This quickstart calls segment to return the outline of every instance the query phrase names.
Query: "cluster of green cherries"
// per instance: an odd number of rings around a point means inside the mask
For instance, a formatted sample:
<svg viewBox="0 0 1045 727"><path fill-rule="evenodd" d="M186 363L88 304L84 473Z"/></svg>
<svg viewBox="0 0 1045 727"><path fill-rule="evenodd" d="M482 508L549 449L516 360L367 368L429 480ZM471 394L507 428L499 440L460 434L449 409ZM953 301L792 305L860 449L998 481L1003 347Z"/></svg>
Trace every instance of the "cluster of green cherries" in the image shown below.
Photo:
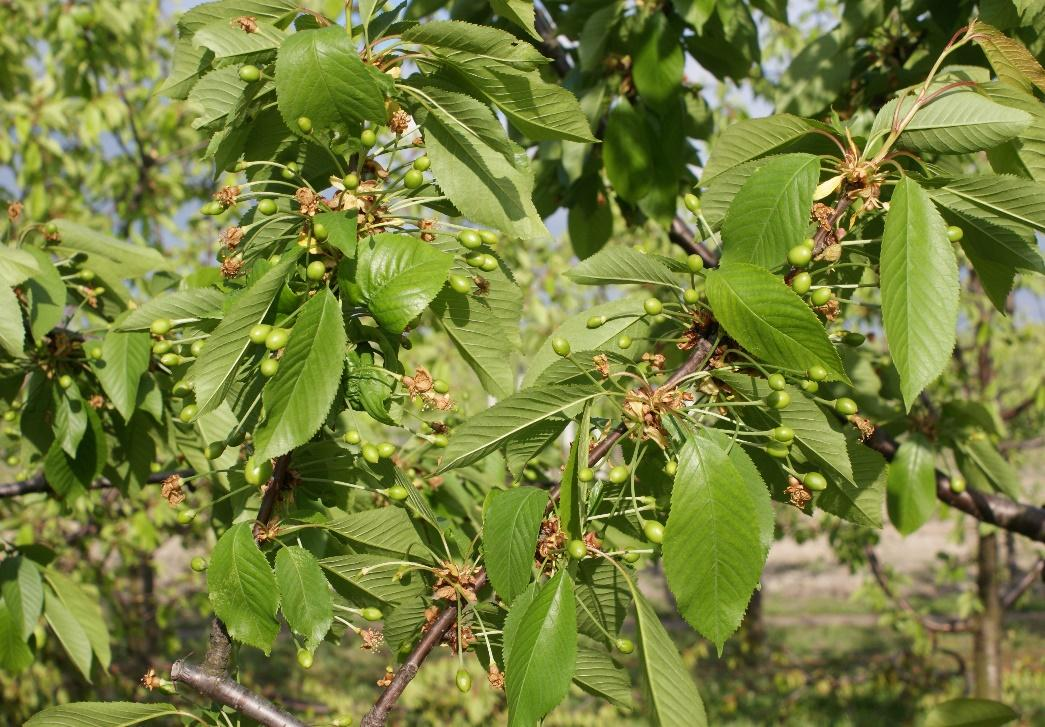
<svg viewBox="0 0 1045 727"><path fill-rule="evenodd" d="M170 369L189 361L199 356L206 343L204 339L199 339L191 342L189 349L190 358L183 356L184 344L177 340L168 339L168 335L174 328L174 322L165 318L152 320L150 327L150 332L156 339L152 345L152 354L157 357L160 364ZM184 410L179 416L186 422L195 417L195 410L191 410L190 414L186 416ZM87 355L93 355L92 351Z"/></svg>

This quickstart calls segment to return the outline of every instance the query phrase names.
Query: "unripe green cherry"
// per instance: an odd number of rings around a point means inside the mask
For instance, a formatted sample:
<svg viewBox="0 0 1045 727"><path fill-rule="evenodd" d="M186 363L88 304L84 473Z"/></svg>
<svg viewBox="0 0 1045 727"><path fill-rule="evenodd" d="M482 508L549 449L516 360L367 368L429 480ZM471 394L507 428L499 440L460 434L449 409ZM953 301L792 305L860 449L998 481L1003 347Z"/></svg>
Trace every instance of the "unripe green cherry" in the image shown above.
<svg viewBox="0 0 1045 727"><path fill-rule="evenodd" d="M623 560L627 563L634 563L638 561L640 557L640 554L632 551L627 551L622 555Z"/></svg>
<svg viewBox="0 0 1045 727"><path fill-rule="evenodd" d="M772 408L777 409L785 409L791 402L791 398L787 391L772 391L766 399L767 404Z"/></svg>
<svg viewBox="0 0 1045 727"><path fill-rule="evenodd" d="M818 382L806 379L800 383L800 388L805 392L810 394L814 394L818 391L819 387Z"/></svg>
<svg viewBox="0 0 1045 727"><path fill-rule="evenodd" d="M853 415L857 413L858 407L856 403L852 398L843 397L835 400L834 405L835 411L845 416Z"/></svg>
<svg viewBox="0 0 1045 727"><path fill-rule="evenodd" d="M449 283L451 288L456 292L462 294L468 294L472 289L472 281L465 276L454 274L449 275Z"/></svg>
<svg viewBox="0 0 1045 727"><path fill-rule="evenodd" d="M343 185L347 190L352 191L358 188L360 180L357 174L353 173L349 173L342 180Z"/></svg>
<svg viewBox="0 0 1045 727"><path fill-rule="evenodd" d="M862 333L850 331L845 331L842 336L841 340L845 344L852 347L857 347L861 345L865 342L866 336Z"/></svg>
<svg viewBox="0 0 1045 727"><path fill-rule="evenodd" d="M173 327L172 321L168 319L154 319L150 325L150 332L155 335L160 336L166 335Z"/></svg>
<svg viewBox="0 0 1045 727"><path fill-rule="evenodd" d="M581 469L578 473L578 480L582 482L592 482L595 478L595 472L591 467L586 467Z"/></svg>
<svg viewBox="0 0 1045 727"><path fill-rule="evenodd" d="M269 379L277 373L279 366L279 361L274 358L264 358L259 365L260 374Z"/></svg>
<svg viewBox="0 0 1045 727"><path fill-rule="evenodd" d="M481 266L485 260L486 256L485 254L476 252L466 257L467 264L473 267L481 267Z"/></svg>
<svg viewBox="0 0 1045 727"><path fill-rule="evenodd" d="M306 277L312 281L321 281L326 274L326 265L320 260L314 260L309 263L306 269Z"/></svg>
<svg viewBox="0 0 1045 727"><path fill-rule="evenodd" d="M367 443L362 446L361 450L364 460L374 465L380 461L380 455L378 449L375 445Z"/></svg>
<svg viewBox="0 0 1045 727"><path fill-rule="evenodd" d="M421 187L424 183L424 178L423 173L414 169L410 169L404 174L403 183L406 188L412 190Z"/></svg>
<svg viewBox="0 0 1045 727"><path fill-rule="evenodd" d="M302 668L306 669L310 669L314 661L313 655L308 650L300 647L297 651L297 661Z"/></svg>
<svg viewBox="0 0 1045 727"><path fill-rule="evenodd" d="M950 242L958 242L963 238L964 232L962 228L957 226L949 226L946 231L947 237Z"/></svg>
<svg viewBox="0 0 1045 727"><path fill-rule="evenodd" d="M789 443L793 441L794 437L794 432L792 428L785 426L778 426L772 430L771 435L774 440L781 443Z"/></svg>
<svg viewBox="0 0 1045 727"><path fill-rule="evenodd" d="M686 193L683 198L684 203L687 209L696 214L701 208L701 203L699 198L695 195L691 193Z"/></svg>
<svg viewBox="0 0 1045 727"><path fill-rule="evenodd" d="M481 230L478 232L483 243L492 246L497 245L499 241L498 234L490 230Z"/></svg>
<svg viewBox="0 0 1045 727"><path fill-rule="evenodd" d="M197 556L192 558L190 562L190 566L192 570L198 572L202 572L206 570L208 565L207 560L201 556Z"/></svg>
<svg viewBox="0 0 1045 727"><path fill-rule="evenodd" d="M457 239L460 244L467 249L474 250L478 248L483 244L480 235L475 230L461 230L457 235Z"/></svg>
<svg viewBox="0 0 1045 727"><path fill-rule="evenodd" d="M251 65L245 65L239 68L239 76L242 81L249 83L255 82L260 79L260 70L257 66Z"/></svg>
<svg viewBox="0 0 1045 727"><path fill-rule="evenodd" d="M772 441L767 443L764 448L767 454L774 458L783 459L787 457L789 453L789 445Z"/></svg>
<svg viewBox="0 0 1045 727"><path fill-rule="evenodd" d="M219 458L226 450L226 443L223 441L215 441L206 445L204 451L205 457L209 460L214 460Z"/></svg>
<svg viewBox="0 0 1045 727"><path fill-rule="evenodd" d="M815 248L815 240L810 237L806 237L800 244L805 247L811 250Z"/></svg>
<svg viewBox="0 0 1045 727"><path fill-rule="evenodd" d="M89 282L94 280L96 276L95 272L89 269L84 269L79 272L79 278L85 282Z"/></svg>
<svg viewBox="0 0 1045 727"><path fill-rule="evenodd" d="M634 650L634 644L631 640L624 638L620 638L615 640L615 647L621 654L631 654Z"/></svg>
<svg viewBox="0 0 1045 727"><path fill-rule="evenodd" d="M189 404L184 406L179 413L179 418L182 422L187 423L191 422L196 416L198 412L198 407L194 404Z"/></svg>
<svg viewBox="0 0 1045 727"><path fill-rule="evenodd" d="M643 525L643 532L647 540L655 544L659 544L663 542L664 534L664 527L660 522L652 520L646 520Z"/></svg>
<svg viewBox="0 0 1045 727"><path fill-rule="evenodd" d="M177 396L185 396L192 392L192 383L188 381L182 380L175 383L172 388L172 393Z"/></svg>
<svg viewBox="0 0 1045 727"><path fill-rule="evenodd" d="M791 283L792 290L799 295L805 295L810 289L812 282L811 275L807 272L800 272L793 277Z"/></svg>
<svg viewBox="0 0 1045 727"><path fill-rule="evenodd" d="M403 501L407 499L408 495L408 491L405 486L398 484L390 487L386 490L386 496L395 501Z"/></svg>
<svg viewBox="0 0 1045 727"><path fill-rule="evenodd" d="M281 172L282 179L291 180L295 179L299 170L298 164L294 161L289 161Z"/></svg>
<svg viewBox="0 0 1045 727"><path fill-rule="evenodd" d="M448 393L450 388L449 384L445 380L439 379L435 379L433 382L433 389L436 393L440 394L444 394Z"/></svg>
<svg viewBox="0 0 1045 727"><path fill-rule="evenodd" d="M259 213L266 216L270 216L276 213L278 209L276 202L272 199L266 198L258 201L257 209Z"/></svg>
<svg viewBox="0 0 1045 727"><path fill-rule="evenodd" d="M455 677L455 683L458 690L462 693L469 693L472 687L472 678L468 671L462 668L457 671Z"/></svg>
<svg viewBox="0 0 1045 727"><path fill-rule="evenodd" d="M189 525L195 518L197 512L193 509L185 509L177 512L176 517L177 522L182 525Z"/></svg>
<svg viewBox="0 0 1045 727"><path fill-rule="evenodd" d="M492 272L498 268L499 264L496 258L492 255L488 254L483 254L481 262L479 266L483 271Z"/></svg>
<svg viewBox="0 0 1045 727"><path fill-rule="evenodd" d="M172 350L172 342L165 340L159 340L152 345L152 353L157 356L162 356L168 353Z"/></svg>
<svg viewBox="0 0 1045 727"><path fill-rule="evenodd" d="M644 301L643 307L645 312L650 315L659 315L663 310L663 304L659 299L653 298L649 298Z"/></svg>
<svg viewBox="0 0 1045 727"><path fill-rule="evenodd" d="M698 291L692 288L688 288L683 291L683 299L686 304L693 305L699 301L700 297Z"/></svg>
<svg viewBox="0 0 1045 727"><path fill-rule="evenodd" d="M45 234L51 237L56 237L59 233L59 229L56 223L52 222L48 222L44 227Z"/></svg>
<svg viewBox="0 0 1045 727"><path fill-rule="evenodd" d="M629 478L630 473L629 468L625 465L618 465L611 468L607 476L609 481L615 484L620 484L626 482Z"/></svg>
<svg viewBox="0 0 1045 727"><path fill-rule="evenodd" d="M379 456L383 459L391 458L396 453L396 446L389 442L383 442L377 445Z"/></svg>
<svg viewBox="0 0 1045 727"><path fill-rule="evenodd" d="M558 355L564 357L568 356L570 354L571 348L569 341L562 337L556 337L552 339L551 344L553 351Z"/></svg>
<svg viewBox="0 0 1045 727"><path fill-rule="evenodd" d="M360 433L356 430L349 430L344 434L342 438L345 443L352 445L358 445L361 441L361 437Z"/></svg>
<svg viewBox="0 0 1045 727"><path fill-rule="evenodd" d="M966 491L966 481L962 476L957 476L949 479L949 486L951 491L956 494L960 494Z"/></svg>
<svg viewBox="0 0 1045 727"><path fill-rule="evenodd" d="M6 464L10 467L17 467L21 462L20 458L16 455L13 454L8 456L5 460Z"/></svg>
<svg viewBox="0 0 1045 727"><path fill-rule="evenodd" d="M9 410L3 413L3 420L7 422L12 422L17 418L17 414L14 410Z"/></svg>
<svg viewBox="0 0 1045 727"><path fill-rule="evenodd" d="M380 621L383 617L383 613L381 609L376 607L367 607L360 610L360 615L366 620L370 622Z"/></svg>
<svg viewBox="0 0 1045 727"><path fill-rule="evenodd" d="M800 244L793 247L787 252L787 259L790 264L797 267L803 267L809 264L812 258L812 251L804 245Z"/></svg>
<svg viewBox="0 0 1045 727"><path fill-rule="evenodd" d="M437 434L433 435L431 441L434 446L440 448L446 448L449 444L449 440L447 436L443 434Z"/></svg>
<svg viewBox="0 0 1045 727"><path fill-rule="evenodd" d="M826 304L833 298L833 291L829 288L824 287L815 289L810 296L810 300L813 305L818 307Z"/></svg>
<svg viewBox="0 0 1045 727"><path fill-rule="evenodd" d="M704 267L704 259L698 254L694 253L689 255L687 258L687 266L691 273L698 273L702 271Z"/></svg>
<svg viewBox="0 0 1045 727"><path fill-rule="evenodd" d="M321 222L314 222L313 225L312 234L315 239L319 241L324 241L328 239L329 235L328 229Z"/></svg>
<svg viewBox="0 0 1045 727"><path fill-rule="evenodd" d="M313 128L312 120L306 116L302 116L297 119L297 125L300 131L305 134L310 134Z"/></svg>
<svg viewBox="0 0 1045 727"><path fill-rule="evenodd" d="M601 315L599 316L593 316L588 319L586 323L586 327L590 329L596 329L600 327L606 323L606 317Z"/></svg>
<svg viewBox="0 0 1045 727"><path fill-rule="evenodd" d="M826 478L818 472L809 472L804 475L803 480L803 484L807 489L815 491L822 491L826 489L828 484Z"/></svg>
<svg viewBox="0 0 1045 727"><path fill-rule="evenodd" d="M374 146L377 141L377 136L375 130L368 128L362 131L360 135L360 140L362 143L364 148L368 149Z"/></svg>
<svg viewBox="0 0 1045 727"><path fill-rule="evenodd" d="M201 339L193 342L190 348L190 352L192 356L197 357L200 355L206 344L205 340Z"/></svg>
<svg viewBox="0 0 1045 727"><path fill-rule="evenodd" d="M160 364L169 368L179 365L182 361L182 357L178 353L169 352L160 357Z"/></svg>
<svg viewBox="0 0 1045 727"><path fill-rule="evenodd" d="M673 476L677 473L678 467L677 461L673 460L668 460L665 464L663 471L669 476Z"/></svg>
<svg viewBox="0 0 1045 727"><path fill-rule="evenodd" d="M414 160L412 165L414 169L420 172L424 172L428 170L431 165L431 159L427 156L421 156Z"/></svg>
<svg viewBox="0 0 1045 727"><path fill-rule="evenodd" d="M768 377L767 382L770 388L777 391L781 391L785 389L786 385L786 381L783 375L779 373L773 373Z"/></svg>
<svg viewBox="0 0 1045 727"><path fill-rule="evenodd" d="M626 350L630 348L633 342L631 337L626 335L622 335L616 340L616 345L623 350Z"/></svg>
<svg viewBox="0 0 1045 727"><path fill-rule="evenodd" d="M569 557L574 560L580 560L587 556L587 545L581 540L574 539L567 544L566 551Z"/></svg>
<svg viewBox="0 0 1045 727"><path fill-rule="evenodd" d="M220 214L224 211L224 207L216 201L210 201L201 206L200 210L201 214L212 216Z"/></svg>
<svg viewBox="0 0 1045 727"><path fill-rule="evenodd" d="M271 461L267 459L263 459L259 462L252 456L245 461L244 470L244 478L247 483L252 485L259 486L263 485L268 482L272 475L273 469Z"/></svg>
<svg viewBox="0 0 1045 727"><path fill-rule="evenodd" d="M814 381L822 381L826 379L828 375L828 372L824 366L818 364L811 367L807 370L807 376Z"/></svg>
<svg viewBox="0 0 1045 727"><path fill-rule="evenodd" d="M282 328L273 328L267 335L264 342L267 349L271 351L279 350L287 345L289 338L289 331Z"/></svg>

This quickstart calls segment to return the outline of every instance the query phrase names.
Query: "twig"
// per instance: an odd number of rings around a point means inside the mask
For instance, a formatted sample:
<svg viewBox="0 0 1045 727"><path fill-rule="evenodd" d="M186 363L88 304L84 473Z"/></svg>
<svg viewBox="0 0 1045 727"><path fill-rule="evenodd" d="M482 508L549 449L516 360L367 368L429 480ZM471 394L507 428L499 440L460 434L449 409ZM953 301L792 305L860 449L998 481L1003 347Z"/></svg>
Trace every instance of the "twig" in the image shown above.
<svg viewBox="0 0 1045 727"><path fill-rule="evenodd" d="M969 618L961 619L938 620L922 614L903 596L893 591L873 549L869 547L864 550L870 569L883 593L904 611L913 616L928 631L948 633L967 632L975 629L975 621Z"/></svg>
<svg viewBox="0 0 1045 727"><path fill-rule="evenodd" d="M0 499L20 496L28 494L50 492L57 495L50 486L44 474L40 473L29 479L8 483L0 484ZM193 470L180 470L150 474L146 481L150 484L159 483L173 475L178 475L184 478L194 475ZM88 489L107 489L117 486L107 478L102 477L90 483Z"/></svg>
<svg viewBox="0 0 1045 727"><path fill-rule="evenodd" d="M1045 558L1039 558L1033 566L1017 581L1008 589L1002 597L1002 607L1007 610L1011 608L1027 590L1029 590L1034 583L1042 578L1045 573Z"/></svg>
<svg viewBox="0 0 1045 727"><path fill-rule="evenodd" d="M174 663L171 669L171 679L186 684L202 695L234 709L239 713L261 724L270 727L306 727L305 723L278 708L265 698L252 692L242 685L226 676L215 675L196 665L181 660Z"/></svg>

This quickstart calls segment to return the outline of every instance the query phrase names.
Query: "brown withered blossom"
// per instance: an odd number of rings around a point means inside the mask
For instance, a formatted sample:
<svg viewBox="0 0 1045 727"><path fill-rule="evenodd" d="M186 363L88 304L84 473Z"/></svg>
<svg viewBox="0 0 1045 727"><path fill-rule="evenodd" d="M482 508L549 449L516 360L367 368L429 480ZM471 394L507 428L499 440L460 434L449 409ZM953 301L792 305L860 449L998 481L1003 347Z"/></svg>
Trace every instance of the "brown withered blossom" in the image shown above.
<svg viewBox="0 0 1045 727"><path fill-rule="evenodd" d="M424 367L418 366L413 376L402 376L402 382L408 391L410 397L422 397L433 389L434 383L434 378L428 370Z"/></svg>
<svg viewBox="0 0 1045 727"><path fill-rule="evenodd" d="M866 441L875 433L875 427L868 419L856 414L848 416L849 421L859 430L861 441Z"/></svg>
<svg viewBox="0 0 1045 727"><path fill-rule="evenodd" d="M235 185L230 185L221 188L214 196L214 199L219 202L222 206L227 208L232 206L236 203L238 195L240 191L239 187Z"/></svg>
<svg viewBox="0 0 1045 727"><path fill-rule="evenodd" d="M589 550L590 551L601 550L602 546L601 540L598 537L594 531L587 531L583 537L583 541Z"/></svg>
<svg viewBox="0 0 1045 727"><path fill-rule="evenodd" d="M458 632L457 628L452 628L447 630L443 637L443 641L448 645L451 651L456 654L468 649L469 645L476 642L476 638L474 635L470 626L462 625L460 631L460 644L458 641Z"/></svg>
<svg viewBox="0 0 1045 727"><path fill-rule="evenodd" d="M241 16L234 19L233 24L245 33L250 34L257 32L258 30L257 18L254 16Z"/></svg>
<svg viewBox="0 0 1045 727"><path fill-rule="evenodd" d="M641 361L649 363L651 369L655 371L663 371L666 359L663 354L658 353L644 352Z"/></svg>
<svg viewBox="0 0 1045 727"><path fill-rule="evenodd" d="M306 187L300 187L295 192L295 200L298 202L301 213L308 216L314 216L318 211L320 202L322 198L312 190Z"/></svg>
<svg viewBox="0 0 1045 727"><path fill-rule="evenodd" d="M438 434L444 434L448 433L449 429L448 425L443 422L435 420L428 423L433 433Z"/></svg>
<svg viewBox="0 0 1045 727"><path fill-rule="evenodd" d="M593 357L593 364L595 365L596 369L604 379L609 377L610 373L609 361L607 355L603 354L598 354Z"/></svg>
<svg viewBox="0 0 1045 727"><path fill-rule="evenodd" d="M542 521L539 532L537 545L535 553L535 560L539 566L554 554L562 550L566 543L566 533L561 529L558 516L550 515Z"/></svg>
<svg viewBox="0 0 1045 727"><path fill-rule="evenodd" d="M437 580L433 589L433 597L437 600L454 600L458 593L469 602L474 602L476 598L475 590L476 578L475 571L470 568L460 568L455 564L449 561L444 561L440 568L436 569Z"/></svg>
<svg viewBox="0 0 1045 727"><path fill-rule="evenodd" d="M397 109L392 115L388 125L391 131L398 136L404 134L409 128L412 122L412 118L407 112L402 109Z"/></svg>
<svg viewBox="0 0 1045 727"><path fill-rule="evenodd" d="M831 218L833 214L833 209L829 206L820 202L816 202L812 208L812 218L817 221L819 227L824 230L831 230Z"/></svg>
<svg viewBox="0 0 1045 727"><path fill-rule="evenodd" d="M358 632L362 642L360 648L369 651L373 651L380 647L383 642L383 633L373 629L362 629Z"/></svg>
<svg viewBox="0 0 1045 727"><path fill-rule="evenodd" d="M687 403L694 400L693 394L674 387L661 387L652 391L645 389L632 389L626 395L623 410L626 416L641 424L641 439L654 441L663 448L667 446L667 432L662 423L662 415L679 410Z"/></svg>
<svg viewBox="0 0 1045 727"><path fill-rule="evenodd" d="M223 276L230 279L238 276L242 270L243 264L243 258L238 255L225 258L220 264L220 271Z"/></svg>
<svg viewBox="0 0 1045 727"><path fill-rule="evenodd" d="M7 208L7 215L10 222L16 222L23 212L24 207L22 202L18 201L12 201Z"/></svg>
<svg viewBox="0 0 1045 727"><path fill-rule="evenodd" d="M104 407L105 403L104 397L100 394L94 394L88 398L88 403L94 410L99 410Z"/></svg>
<svg viewBox="0 0 1045 727"><path fill-rule="evenodd" d="M824 250L814 258L818 261L824 261L830 263L834 263L840 260L842 252L842 245L834 242L825 247Z"/></svg>
<svg viewBox="0 0 1045 727"><path fill-rule="evenodd" d="M809 503L812 498L812 494L798 479L793 476L788 476L788 486L785 491L789 498L790 504L799 509L803 508Z"/></svg>
<svg viewBox="0 0 1045 727"><path fill-rule="evenodd" d="M388 687L392 683L395 673L391 667L386 667L383 677L376 681L376 684L381 687Z"/></svg>
<svg viewBox="0 0 1045 727"><path fill-rule="evenodd" d="M222 231L219 242L230 250L235 250L244 237L244 228L237 226L232 226Z"/></svg>
<svg viewBox="0 0 1045 727"><path fill-rule="evenodd" d="M435 221L430 219L424 219L419 222L420 236L421 240L427 242L433 242L435 239L435 235L432 231L435 226Z"/></svg>
<svg viewBox="0 0 1045 727"><path fill-rule="evenodd" d="M827 320L832 321L837 320L841 313L841 308L838 300L833 298L821 306L816 307L813 309L822 315L824 315Z"/></svg>
<svg viewBox="0 0 1045 727"><path fill-rule="evenodd" d="M182 485L182 480L181 476L177 474L173 474L162 481L161 494L168 502L171 507L175 507L181 504L186 498Z"/></svg>
<svg viewBox="0 0 1045 727"><path fill-rule="evenodd" d="M255 537L258 542L274 541L278 536L280 532L280 520L274 520L264 525L255 525L256 531Z"/></svg>
<svg viewBox="0 0 1045 727"><path fill-rule="evenodd" d="M504 688L504 676L495 663L491 663L487 677L488 681L492 688L503 690Z"/></svg>

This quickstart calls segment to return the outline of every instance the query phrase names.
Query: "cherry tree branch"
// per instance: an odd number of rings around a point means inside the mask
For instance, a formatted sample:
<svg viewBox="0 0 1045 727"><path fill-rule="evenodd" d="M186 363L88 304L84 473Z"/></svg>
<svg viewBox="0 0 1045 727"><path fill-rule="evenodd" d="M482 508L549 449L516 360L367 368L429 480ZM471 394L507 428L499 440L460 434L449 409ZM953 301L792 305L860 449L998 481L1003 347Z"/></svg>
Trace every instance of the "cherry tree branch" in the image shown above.
<svg viewBox="0 0 1045 727"><path fill-rule="evenodd" d="M0 484L0 499L15 497L36 493L47 493L58 494L51 487L42 471L33 477L26 480ZM150 474L145 481L150 484L156 484L173 475L184 477L191 476L195 473L191 470L179 470ZM88 489L106 489L115 487L114 483L107 478L102 477L91 482Z"/></svg>
<svg viewBox="0 0 1045 727"><path fill-rule="evenodd" d="M967 632L975 629L975 620L971 618L940 620L921 614L905 597L894 592L873 549L868 547L865 551L870 569L883 593L899 607L914 618L927 630L935 632L950 633Z"/></svg>

